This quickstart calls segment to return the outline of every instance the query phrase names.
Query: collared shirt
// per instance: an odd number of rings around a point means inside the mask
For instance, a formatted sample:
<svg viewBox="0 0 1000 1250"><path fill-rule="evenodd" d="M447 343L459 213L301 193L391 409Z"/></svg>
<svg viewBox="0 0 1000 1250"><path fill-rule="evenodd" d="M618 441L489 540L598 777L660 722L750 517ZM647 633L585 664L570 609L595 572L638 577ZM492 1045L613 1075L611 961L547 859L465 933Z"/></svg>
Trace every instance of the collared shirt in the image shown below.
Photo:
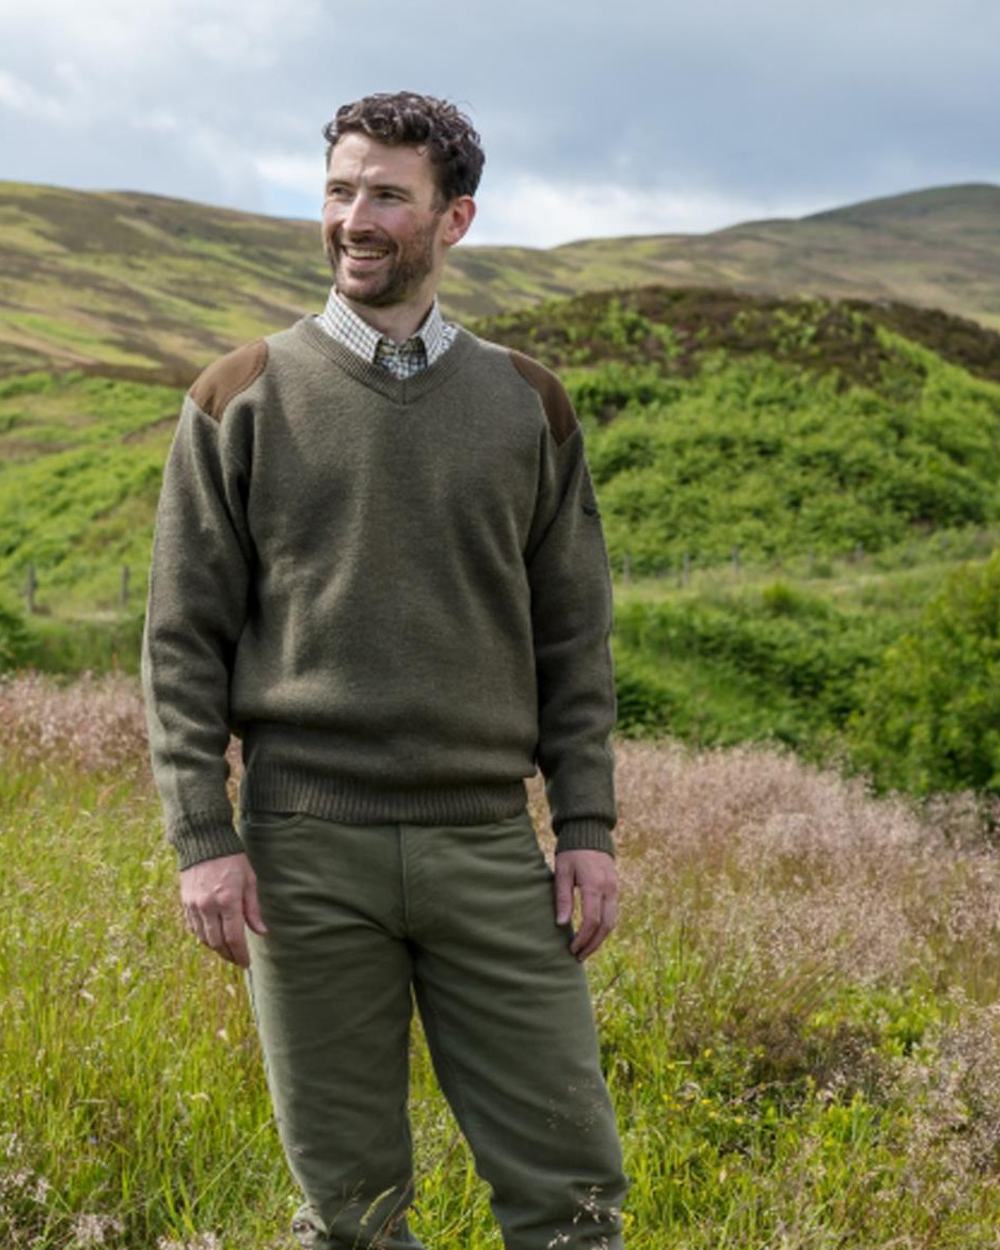
<svg viewBox="0 0 1000 1250"><path fill-rule="evenodd" d="M378 363L399 379L408 379L433 364L451 346L456 334L456 325L444 321L436 297L424 321L410 338L397 344L363 319L331 288L324 311L316 317L319 326L339 342L370 363Z"/></svg>

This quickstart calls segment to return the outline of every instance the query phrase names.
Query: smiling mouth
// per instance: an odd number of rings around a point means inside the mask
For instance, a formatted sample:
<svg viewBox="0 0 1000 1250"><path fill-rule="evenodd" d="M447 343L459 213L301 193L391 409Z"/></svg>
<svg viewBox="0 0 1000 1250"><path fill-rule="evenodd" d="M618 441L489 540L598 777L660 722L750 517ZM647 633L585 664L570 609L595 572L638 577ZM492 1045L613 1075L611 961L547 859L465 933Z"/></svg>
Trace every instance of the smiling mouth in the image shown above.
<svg viewBox="0 0 1000 1250"><path fill-rule="evenodd" d="M390 254L390 249L371 245L354 245L341 243L338 250L351 261L376 261L382 259Z"/></svg>

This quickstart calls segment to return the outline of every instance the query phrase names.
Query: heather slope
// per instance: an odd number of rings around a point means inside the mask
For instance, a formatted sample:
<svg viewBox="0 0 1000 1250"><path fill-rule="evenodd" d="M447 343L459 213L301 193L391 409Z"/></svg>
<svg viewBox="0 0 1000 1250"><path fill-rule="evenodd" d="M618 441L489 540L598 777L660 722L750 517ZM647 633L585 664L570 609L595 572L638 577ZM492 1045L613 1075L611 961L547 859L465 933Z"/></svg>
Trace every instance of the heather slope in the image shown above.
<svg viewBox="0 0 1000 1250"><path fill-rule="evenodd" d="M718 565L735 551L750 561L844 554L859 547L870 553L942 529L1000 522L1000 490L995 469L1000 453L1000 334L936 313L851 302L759 299L723 292L646 288L612 295L584 296L487 321L482 330L559 368L588 432L590 456L615 568L644 574L677 569L686 558Z"/></svg>
<svg viewBox="0 0 1000 1250"><path fill-rule="evenodd" d="M278 328L321 303L328 280L316 224L242 213L165 197L126 192L84 192L28 184L0 183L0 374L29 369L99 364L164 380L189 381L197 366L242 341ZM678 286L724 286L735 290L895 300L936 307L1000 327L1000 239L994 226L1000 209L1000 188L985 183L925 190L844 208L802 219L749 223L703 235L669 235L583 241L551 249L461 246L453 253L442 289L445 306L464 319L537 304L554 296L655 282Z"/></svg>
<svg viewBox="0 0 1000 1250"><path fill-rule="evenodd" d="M197 365L247 339L286 324L315 303L323 285L323 265L316 226L224 210L163 197L125 193L84 193L59 188L5 183L0 188L0 373L29 368L95 363L189 382Z"/></svg>

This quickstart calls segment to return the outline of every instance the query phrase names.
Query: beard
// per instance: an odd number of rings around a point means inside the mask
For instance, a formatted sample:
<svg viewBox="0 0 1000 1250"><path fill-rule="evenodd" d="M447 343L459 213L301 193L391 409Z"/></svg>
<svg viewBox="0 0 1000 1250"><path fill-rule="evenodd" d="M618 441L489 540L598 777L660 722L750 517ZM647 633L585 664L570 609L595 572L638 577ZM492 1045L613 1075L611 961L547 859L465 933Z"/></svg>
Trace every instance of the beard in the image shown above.
<svg viewBox="0 0 1000 1250"><path fill-rule="evenodd" d="M385 247L389 249L389 263L379 273L357 277L348 277L345 271L343 244L339 234L333 238L325 236L324 250L331 268L334 284L339 293L353 302L372 307L384 307L402 302L415 291L433 270L435 236L437 223L437 218L414 233L401 245L388 237L373 234L351 240L352 245Z"/></svg>

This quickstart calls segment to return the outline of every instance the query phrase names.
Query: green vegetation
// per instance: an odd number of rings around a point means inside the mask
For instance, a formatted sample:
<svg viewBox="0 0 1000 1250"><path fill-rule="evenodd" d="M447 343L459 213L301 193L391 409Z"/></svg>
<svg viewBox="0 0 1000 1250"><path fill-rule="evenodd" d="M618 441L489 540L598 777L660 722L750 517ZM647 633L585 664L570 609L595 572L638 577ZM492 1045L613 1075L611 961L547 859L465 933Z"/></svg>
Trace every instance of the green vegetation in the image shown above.
<svg viewBox="0 0 1000 1250"><path fill-rule="evenodd" d="M888 329L876 311L811 302L749 301L726 293L649 290L579 298L531 315L515 314L486 325L486 330L564 370L567 387L588 430L589 456L614 567L642 575L680 567L685 557L702 564L718 564L737 552L744 561L777 561L800 555L830 556L855 550L878 551L920 533L1000 521L1000 350L1000 338L983 330L975 377L957 363ZM922 325L922 339L968 359L968 343L957 343L931 319Z"/></svg>
<svg viewBox="0 0 1000 1250"><path fill-rule="evenodd" d="M995 549L1000 531L979 534L980 558L877 570L872 560L830 568L828 577L769 579L731 571L699 574L687 589L648 580L619 588L614 638L621 732L641 737L674 736L705 747L753 740L785 744L811 760L831 760L867 771L880 788L897 787L921 794L967 788L997 791L997 649L998 621L997 554L985 561L981 554ZM956 547L956 555L972 556L972 536L967 547ZM887 564L904 553L886 553Z"/></svg>
<svg viewBox="0 0 1000 1250"><path fill-rule="evenodd" d="M0 602L0 673L25 667L37 659L35 640L28 625L21 613L12 605Z"/></svg>
<svg viewBox="0 0 1000 1250"><path fill-rule="evenodd" d="M928 603L916 627L900 636L863 685L851 725L855 756L881 783L923 794L965 787L1000 794L1000 554L999 550L983 564L963 567L953 573L942 590Z"/></svg>
<svg viewBox="0 0 1000 1250"><path fill-rule="evenodd" d="M692 596L672 595L644 600L621 596L616 615L615 636L622 731L644 734L672 734L703 745L730 744L751 739L774 738L810 756L822 752L857 705L859 676L877 662L880 653L900 629L900 614L872 609L778 581L757 588Z"/></svg>
<svg viewBox="0 0 1000 1250"><path fill-rule="evenodd" d="M752 299L729 292L644 288L559 301L479 325L480 332L535 355L561 371L587 432L588 450L619 588L614 640L622 731L643 736L666 734L703 745L769 740L868 770L879 784L928 789L994 785L993 701L972 682L962 713L946 713L923 659L948 652L921 611L961 563L988 558L1000 534L1000 337L936 313L812 300ZM9 606L23 596L30 569L36 578L34 616L0 616L0 665L36 664L51 671L136 669L152 524L163 464L181 401L179 388L135 379L37 372L0 381L0 587ZM990 642L983 638L952 671L973 677Z"/></svg>
<svg viewBox="0 0 1000 1250"><path fill-rule="evenodd" d="M920 617L921 610L960 560L982 561L996 547L1000 526L1000 338L911 310L771 299L750 302L728 293L647 289L554 303L536 314L515 313L488 324L484 329L560 369L583 421L613 567L622 575L614 634L622 730L645 735L671 734L702 745L766 739L784 742L811 758L832 758L869 770L879 784L915 789L997 788L996 597L982 591L975 618L955 590ZM944 639L967 616L961 657ZM974 563L953 585L980 585Z"/></svg>
<svg viewBox="0 0 1000 1250"><path fill-rule="evenodd" d="M778 753L735 749L688 755L670 747L619 743L623 924L589 968L607 1075L619 1116L632 1187L627 1216L630 1250L831 1250L845 1246L892 1250L904 1245L959 1250L988 1245L1000 1220L998 1097L1000 1093L1000 1036L992 1003L1000 986L1000 965L981 940L994 915L1000 864L973 812L960 802L936 810L933 821ZM82 681L64 688L24 677L0 690L0 848L0 994L5 1006L0 1046L0 1243L12 1250L248 1250L287 1250L295 1195L278 1147L242 977L191 940L181 921L173 856L162 840L159 806L148 781L139 692L134 680ZM485 1192L434 1081L420 1030L414 1035L412 1100L420 1235L445 1250L498 1250Z"/></svg>
<svg viewBox="0 0 1000 1250"><path fill-rule="evenodd" d="M130 603L143 603L154 513L165 459L183 393L174 388L71 372L59 376L37 373L0 381L0 583L9 597L23 592L30 565L34 567L38 588L37 604L45 613L66 617L115 610L121 602L122 566L130 568Z"/></svg>
<svg viewBox="0 0 1000 1250"><path fill-rule="evenodd" d="M200 366L238 343L284 327L302 313L320 308L329 282L316 222L273 219L154 195L89 192L0 182L0 202L5 302L0 318L0 372L94 364L133 365L151 378L191 379ZM830 298L886 300L919 302L1000 329L996 221L1000 205L1000 188L982 184L931 189L848 207L801 220L755 222L703 235L588 240L548 249L460 246L451 255L442 290L445 309L463 319L530 307L557 296L657 282L701 288L722 286L751 294L770 290L791 298L807 292ZM317 155L317 216L322 171Z"/></svg>
<svg viewBox="0 0 1000 1250"><path fill-rule="evenodd" d="M1000 1042L995 1013L1000 967L982 937L993 930L1000 871L995 848L1000 767L1000 336L965 320L896 304L752 297L722 290L648 288L547 303L476 327L559 368L583 420L618 587L614 642L622 732L674 744L618 741L625 924L591 969L608 1073L634 1184L628 1216L630 1250L882 1250L992 1246L1000 1219ZM138 687L122 674L58 687L33 674L0 680L0 1001L0 1243L12 1250L284 1250L293 1197L278 1150L241 979L184 936L150 780ZM313 225L273 222L157 198L6 187L0 197L9 296L0 349L0 391L0 671L33 666L59 674L136 668L154 509L183 388L202 361L319 303L324 287ZM464 248L455 259L450 308L464 311L519 306L564 289L650 279L660 265L754 286L747 246L794 287L806 285L796 265L816 246L852 248L857 267L837 266L852 297L872 275L887 289L928 291L957 261L945 242L954 228L972 271L962 306L1000 322L988 257L995 254L996 188L957 188L694 240L593 241L546 253ZM414 1041L414 1125L420 1196L415 1225L445 1250L493 1250L486 1195L435 1087L419 1030ZM829 760L929 800L922 810L806 763ZM30 569L37 580L34 615L19 610Z"/></svg>

